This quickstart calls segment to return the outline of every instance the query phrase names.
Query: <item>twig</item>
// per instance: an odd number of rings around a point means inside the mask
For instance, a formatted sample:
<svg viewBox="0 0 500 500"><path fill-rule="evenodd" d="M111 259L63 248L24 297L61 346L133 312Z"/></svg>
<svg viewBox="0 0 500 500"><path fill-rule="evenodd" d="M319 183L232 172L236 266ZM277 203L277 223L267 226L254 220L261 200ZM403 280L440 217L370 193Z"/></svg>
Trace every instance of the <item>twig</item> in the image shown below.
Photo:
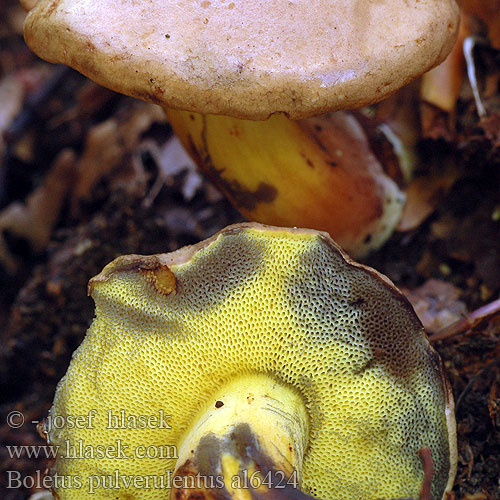
<svg viewBox="0 0 500 500"><path fill-rule="evenodd" d="M468 36L463 43L463 51L466 62L468 78L471 86L479 118L483 118L488 114L481 100L477 82L475 65L473 52L477 43L482 45L486 44L483 40L476 36Z"/></svg>
<svg viewBox="0 0 500 500"><path fill-rule="evenodd" d="M466 332L484 320L489 319L500 313L500 298L481 307L448 326L438 330L435 334L430 335L429 340L433 342L446 339Z"/></svg>

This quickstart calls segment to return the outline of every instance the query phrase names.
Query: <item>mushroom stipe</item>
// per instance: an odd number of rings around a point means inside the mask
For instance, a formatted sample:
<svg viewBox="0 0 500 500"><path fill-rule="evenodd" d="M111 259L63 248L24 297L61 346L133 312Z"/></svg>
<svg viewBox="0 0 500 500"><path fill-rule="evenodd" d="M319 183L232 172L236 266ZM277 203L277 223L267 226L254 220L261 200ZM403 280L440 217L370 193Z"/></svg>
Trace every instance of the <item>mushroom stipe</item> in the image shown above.
<svg viewBox="0 0 500 500"><path fill-rule="evenodd" d="M165 255L120 257L110 264L88 286L96 305L96 317L57 389L49 420L92 414L92 425L44 427L48 442L56 447L57 457L49 473L54 477L78 477L82 488L54 487L60 500L107 498L188 500L193 498L278 500L315 498L349 500L416 498L439 500L451 489L456 472L457 452L453 398L439 357L432 348L410 304L386 277L349 259L327 234L305 229L288 229L247 223L229 227L203 242ZM148 274L160 275L161 288ZM175 283L175 293L163 293L167 290Z"/></svg>

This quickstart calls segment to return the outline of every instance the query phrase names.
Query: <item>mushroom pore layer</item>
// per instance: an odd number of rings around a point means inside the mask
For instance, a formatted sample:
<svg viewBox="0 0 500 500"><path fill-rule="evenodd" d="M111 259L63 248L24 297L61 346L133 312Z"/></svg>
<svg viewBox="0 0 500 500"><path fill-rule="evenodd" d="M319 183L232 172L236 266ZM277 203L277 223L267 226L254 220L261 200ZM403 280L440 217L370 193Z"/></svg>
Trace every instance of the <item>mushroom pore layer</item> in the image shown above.
<svg viewBox="0 0 500 500"><path fill-rule="evenodd" d="M307 415L309 432L302 468L302 491L320 498L345 500L418 497L423 474L417 451L428 446L435 466L431 498L439 500L454 476L455 451L452 404L439 357L432 349L411 307L393 285L374 271L349 261L325 233L250 225L233 226L197 246L152 257L130 256L115 260L89 286L96 304L96 316L56 393L51 416L86 415L95 410L92 428L47 429L50 444L116 445L119 440L131 458L96 457L85 459L64 458L61 450L51 473L82 478L82 489L57 489L61 499L99 498L117 491L98 489L98 495L88 493L86 485L94 475L160 476L176 468L176 457L140 458L134 455L138 445L157 450L170 446L180 449L202 407L216 405L215 395L228 383L247 374L262 375L299 394ZM121 410L127 415L168 415L169 428L109 428L109 414L118 415ZM120 489L117 498L151 499L166 498L164 489L130 487ZM175 276L175 288L168 270Z"/></svg>

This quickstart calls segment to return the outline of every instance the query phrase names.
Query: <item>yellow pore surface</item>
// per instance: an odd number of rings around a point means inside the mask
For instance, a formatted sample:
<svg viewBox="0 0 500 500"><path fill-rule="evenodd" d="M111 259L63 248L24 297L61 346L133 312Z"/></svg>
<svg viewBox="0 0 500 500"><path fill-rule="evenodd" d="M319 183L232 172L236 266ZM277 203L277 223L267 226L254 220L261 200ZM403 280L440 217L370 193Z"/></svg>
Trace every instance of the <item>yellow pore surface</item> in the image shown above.
<svg viewBox="0 0 500 500"><path fill-rule="evenodd" d="M65 377L59 384L51 414L54 423L65 418L67 423L49 431L50 442L61 447L52 474L77 480L56 489L61 499L163 499L176 463L175 454L201 407L208 404L224 383L244 373L264 373L300 392L308 413L310 433L303 466L302 490L319 498L345 500L418 497L423 474L418 452L421 447L430 447L435 468L431 498L441 499L450 471L450 447L446 420L447 396L438 359L430 347L413 312L397 292L370 271L348 262L325 236L311 231L245 227L223 232L185 262L169 266L177 279L177 293L162 294L145 273L130 265L116 265L104 281L93 282L96 316ZM84 426L69 425L74 416L95 414ZM87 458L63 458L69 446L70 451L88 451ZM154 417L142 428L130 428L141 424L128 417ZM127 421L112 420L121 414Z"/></svg>

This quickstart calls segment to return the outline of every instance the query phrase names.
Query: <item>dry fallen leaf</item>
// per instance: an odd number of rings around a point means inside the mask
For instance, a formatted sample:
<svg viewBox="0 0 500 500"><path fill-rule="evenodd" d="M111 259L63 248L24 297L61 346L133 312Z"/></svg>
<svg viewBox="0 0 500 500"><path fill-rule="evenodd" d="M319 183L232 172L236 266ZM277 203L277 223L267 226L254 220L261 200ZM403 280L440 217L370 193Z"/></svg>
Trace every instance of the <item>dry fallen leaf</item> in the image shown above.
<svg viewBox="0 0 500 500"><path fill-rule="evenodd" d="M422 322L427 332L432 333L440 330L454 323L467 314L467 309L464 303L458 299L462 291L449 283L440 280L430 279L423 285L413 291L403 290L406 296L413 306L417 315Z"/></svg>
<svg viewBox="0 0 500 500"><path fill-rule="evenodd" d="M74 181L75 175L75 156L72 150L63 150L57 157L42 183L27 199L25 203L14 202L0 212L0 260L9 272L14 273L20 264L9 250L5 237L5 233L10 233L28 241L33 251L38 252L42 251L48 243L53 227L59 218L61 207Z"/></svg>
<svg viewBox="0 0 500 500"><path fill-rule="evenodd" d="M459 172L452 164L444 168L440 171L430 173L424 176L414 179L410 184L406 190L407 201L404 207L402 216L396 230L403 232L410 231L418 227L432 214L459 176Z"/></svg>
<svg viewBox="0 0 500 500"><path fill-rule="evenodd" d="M99 180L107 175L119 165L125 152L125 147L122 142L119 133L118 121L114 118L112 118L95 126L88 132L83 153L78 165L78 178L73 192L72 203L74 212L81 201L87 200L91 197L92 189Z"/></svg>
<svg viewBox="0 0 500 500"><path fill-rule="evenodd" d="M73 192L72 203L72 212L76 212L81 202L91 198L92 190L99 180L106 177L114 170L121 166L127 166L126 157L137 145L143 132L147 130L154 122L165 121L164 113L158 106L144 103L136 103L132 108L129 114L121 120L115 117L109 119L91 128L88 133L83 153L78 166L78 178Z"/></svg>

